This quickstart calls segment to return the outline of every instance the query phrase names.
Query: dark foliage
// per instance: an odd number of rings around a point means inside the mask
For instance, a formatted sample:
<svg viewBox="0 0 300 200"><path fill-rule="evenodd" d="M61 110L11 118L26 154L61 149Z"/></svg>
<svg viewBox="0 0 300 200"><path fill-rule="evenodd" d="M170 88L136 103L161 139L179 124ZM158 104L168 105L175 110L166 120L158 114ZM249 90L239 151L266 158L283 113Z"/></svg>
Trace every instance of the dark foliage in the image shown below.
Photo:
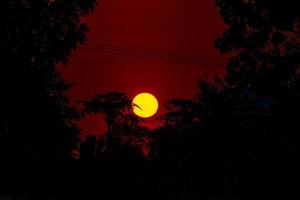
<svg viewBox="0 0 300 200"><path fill-rule="evenodd" d="M69 104L64 92L71 86L64 83L55 67L56 63L65 62L72 51L85 40L86 25L80 23L80 17L92 11L96 2L92 0L79 0L67 1L59 0L37 1L1 1L1 8L8 13L1 18L2 22L0 53L4 61L1 67L1 84L3 93L1 102L0 163L1 178L6 184L1 189L0 194L27 197L67 197L72 198L82 196L86 198L103 197L121 197L151 198L151 196L173 196L178 199L187 197L220 196L225 198L257 195L286 196L297 194L298 166L298 136L300 113L300 82L298 70L300 62L299 29L300 1L292 0L285 2L266 0L217 0L216 4L227 27L214 44L221 52L230 54L225 79L216 78L215 82L199 81L199 93L194 100L173 99L166 106L168 111L162 118L163 125L155 130L151 130L141 125L142 120L131 114L131 101L126 94L115 92L94 96L90 99L79 102L82 109L78 114ZM80 143L80 159L71 159L70 153L76 148L78 131L74 125L74 120L92 113L102 113L105 117L108 133L100 138L91 136Z"/></svg>
<svg viewBox="0 0 300 200"><path fill-rule="evenodd" d="M59 72L55 69L56 63L66 63L69 55L79 44L84 42L87 25L80 23L80 17L90 12L94 8L96 1L92 0L83 1L79 0L70 1L60 0L3 0L0 5L1 13L1 39L0 43L1 69L0 138L0 166L2 187L1 194L5 194L7 187L12 191L16 191L27 184L33 186L32 180L38 181L45 172L50 173L45 163L62 160L66 161L72 159L72 153L78 142L78 131L73 121L80 116L69 104L68 99L63 93L70 88L69 84L64 83Z"/></svg>
<svg viewBox="0 0 300 200"><path fill-rule="evenodd" d="M71 52L76 48L78 44L84 42L87 29L87 25L80 23L80 17L90 12L94 7L96 2L92 0L83 1L79 0L73 1L53 0L35 1L31 0L11 1L6 0L1 2L1 9L5 15L1 17L2 22L0 52L2 60L1 69L1 84L2 88L1 109L1 130L0 134L2 151L6 155L1 155L1 159L7 156L12 160L17 159L48 160L65 159L69 157L76 143L78 133L77 128L73 125L72 120L78 117L74 109L68 104L68 100L64 93L70 86L62 81L60 74L55 68L57 63L66 62Z"/></svg>

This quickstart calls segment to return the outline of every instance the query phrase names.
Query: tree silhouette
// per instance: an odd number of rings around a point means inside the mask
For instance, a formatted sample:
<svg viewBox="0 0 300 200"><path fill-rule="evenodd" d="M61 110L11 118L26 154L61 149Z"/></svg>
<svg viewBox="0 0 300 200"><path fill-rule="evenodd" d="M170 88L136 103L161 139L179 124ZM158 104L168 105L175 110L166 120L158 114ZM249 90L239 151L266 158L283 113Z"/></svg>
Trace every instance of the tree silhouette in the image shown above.
<svg viewBox="0 0 300 200"><path fill-rule="evenodd" d="M83 108L81 113L77 111L70 104L64 93L72 86L65 83L55 67L57 63L66 63L70 54L85 41L86 26L79 19L93 10L97 0L47 0L43 1L23 0L5 0L0 2L2 24L0 46L1 65L0 146L0 170L1 180L6 183L0 192L20 188L25 192L29 188L39 189L45 187L54 190L60 187L71 193L82 191L92 191L102 197L106 194L119 193L123 194L145 192L149 194L163 194L199 196L207 194L238 196L250 194L295 194L298 168L298 136L300 112L300 82L299 73L300 57L299 0L293 0L284 3L267 0L215 0L226 27L225 31L216 39L215 46L224 54L228 52L230 56L224 79L218 78L210 82L203 79L199 81L199 92L193 100L175 99L168 102L166 106L167 113L162 117L163 125L153 131L143 126L140 119L131 113L132 105L130 98L124 93L114 92L95 96L80 102ZM108 133L98 140L91 136L86 143L86 158L79 161L72 159L71 155L77 144L79 131L73 122L90 113L104 113ZM58 166L43 161L71 161ZM13 164L19 160L27 161Z"/></svg>
<svg viewBox="0 0 300 200"><path fill-rule="evenodd" d="M77 136L77 131L71 120L77 117L74 110L68 104L68 99L63 93L70 87L63 82L61 77L55 68L57 63L66 63L69 55L75 50L79 43L83 43L85 39L85 34L88 29L86 25L80 22L80 17L87 14L92 11L96 3L96 0L78 1L63 1L59 0L53 1L34 1L30 0L18 1L12 1L4 0L1 4L1 9L6 13L2 18L4 28L1 31L1 36L0 53L3 59L1 77L2 82L1 125L1 153L3 157L17 157L20 159L61 159L69 156L74 147Z"/></svg>
<svg viewBox="0 0 300 200"><path fill-rule="evenodd" d="M227 68L225 80L217 84L201 83L200 104L206 106L207 116L206 129L209 143L214 149L209 150L217 160L222 161L219 166L224 166L223 175L225 191L229 194L246 191L258 192L259 191L270 192L270 188L281 182L285 170L284 163L294 163L291 155L295 155L295 142L291 142L296 136L291 127L298 129L294 120L300 111L295 103L298 99L299 90L298 86L299 76L297 72L299 65L299 12L295 11L299 8L299 1L292 1L285 4L268 1L236 1L218 0L217 5L227 28L216 41L216 47L223 53L232 53ZM287 175L284 179L291 183L293 179L291 175ZM278 191L286 191L287 187L280 185ZM292 105L294 110L289 109ZM290 158L288 162L286 156ZM215 142L217 140L223 142Z"/></svg>
<svg viewBox="0 0 300 200"><path fill-rule="evenodd" d="M135 116L131 114L132 102L126 94L117 92L111 92L106 94L93 96L90 100L80 101L83 105L83 112L87 114L92 113L100 113L104 114L107 127L107 151L109 155L115 158L117 156L122 159L119 154L127 150L120 150L121 146L127 143L127 147L134 148L141 147L142 143L146 136L148 130L140 126L141 120Z"/></svg>
<svg viewBox="0 0 300 200"><path fill-rule="evenodd" d="M151 153L150 155L164 163L161 167L163 171L175 172L165 179L183 176L187 177L183 166L188 166L190 173L206 180L212 179L216 181L212 185L216 191L220 191L226 195L237 195L253 193L271 193L273 188L277 189L275 194L284 193L290 191L295 180L291 174L296 173L295 168L287 168L285 163L294 163L296 159L297 135L294 130L298 129L295 119L299 117L299 89L299 77L298 70L300 62L299 55L299 22L298 1L292 1L283 5L266 0L260 1L239 1L217 0L217 5L227 28L216 41L215 46L223 53L230 53L230 58L226 69L227 73L224 79L217 78L214 83L201 79L199 86L200 91L196 100L175 100L171 101L173 108L163 118L166 123L164 127L156 131ZM185 160L195 160L206 164L208 168L201 168L198 162L192 163ZM191 188L199 188L195 183L196 178L187 183ZM206 171L210 178L206 179L203 173L198 171L202 169ZM180 166L180 170L176 169L175 165ZM290 182L284 186L282 182ZM163 168L165 164L169 169Z"/></svg>
<svg viewBox="0 0 300 200"><path fill-rule="evenodd" d="M58 177L63 173L63 164L59 170L56 165L60 162L67 163L73 160L72 153L78 142L78 131L74 123L80 116L70 104L64 93L72 86L65 83L56 68L57 63L66 63L72 52L85 41L85 34L88 30L87 25L81 22L80 18L93 10L96 4L96 0L83 1L79 0L46 0L42 1L26 0L4 0L0 3L2 27L0 33L1 79L0 132L0 173L1 179L5 184L0 192L1 196L9 191L14 191L16 196L18 192L25 191L29 192L34 188L46 189L52 181L54 177ZM52 180L48 174L51 170L53 177Z"/></svg>

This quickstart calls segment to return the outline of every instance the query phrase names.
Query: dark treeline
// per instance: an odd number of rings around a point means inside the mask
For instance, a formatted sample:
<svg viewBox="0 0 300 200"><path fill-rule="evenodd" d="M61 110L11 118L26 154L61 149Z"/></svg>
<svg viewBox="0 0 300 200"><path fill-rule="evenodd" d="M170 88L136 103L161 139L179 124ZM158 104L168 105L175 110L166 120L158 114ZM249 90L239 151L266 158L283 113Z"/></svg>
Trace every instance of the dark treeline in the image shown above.
<svg viewBox="0 0 300 200"><path fill-rule="evenodd" d="M166 106L168 111L161 119L164 125L154 130L141 126L141 120L131 113L131 101L125 93L114 92L94 96L87 100L80 101L76 108L70 105L64 92L72 86L64 82L55 67L57 63L66 63L70 54L85 41L85 34L88 30L87 26L79 21L81 17L91 12L96 7L96 0L46 0L42 1L24 0L5 0L0 3L2 25L0 49L1 60L1 84L2 88L0 122L0 197L67 197L133 197L145 199L156 196L172 196L178 198L211 196L228 198L233 197L266 195L275 196L292 196L297 194L299 150L299 142L298 138L300 114L300 80L298 69L300 62L300 1L242 0L237 1L223 0L215 1L227 29L216 39L215 46L222 52L230 55L224 79L216 77L214 81L202 79L199 83L199 91L194 100L176 99L170 100ZM105 117L107 128L107 134L99 138L90 136L84 141L79 141L79 131L74 122L93 113L102 113ZM78 158L76 152L80 152Z"/></svg>

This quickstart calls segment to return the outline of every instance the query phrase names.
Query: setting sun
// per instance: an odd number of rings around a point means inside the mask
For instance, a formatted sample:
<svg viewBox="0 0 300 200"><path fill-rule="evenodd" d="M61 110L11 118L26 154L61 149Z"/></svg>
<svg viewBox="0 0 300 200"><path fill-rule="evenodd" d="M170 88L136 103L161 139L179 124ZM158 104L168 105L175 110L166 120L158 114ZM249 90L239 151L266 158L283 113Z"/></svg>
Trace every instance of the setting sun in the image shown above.
<svg viewBox="0 0 300 200"><path fill-rule="evenodd" d="M149 93L140 93L134 98L132 104L133 108L133 112L138 116L144 118L148 118L152 116L157 112L158 108L158 102L156 98L156 97Z"/></svg>

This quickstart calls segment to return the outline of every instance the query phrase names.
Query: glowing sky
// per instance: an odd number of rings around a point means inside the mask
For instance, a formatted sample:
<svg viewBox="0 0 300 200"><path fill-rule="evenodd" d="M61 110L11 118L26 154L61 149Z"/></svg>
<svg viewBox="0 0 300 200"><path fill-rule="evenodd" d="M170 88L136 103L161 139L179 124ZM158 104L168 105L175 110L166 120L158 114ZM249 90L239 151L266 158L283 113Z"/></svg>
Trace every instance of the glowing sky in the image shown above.
<svg viewBox="0 0 300 200"><path fill-rule="evenodd" d="M110 91L119 91L126 92L131 98L141 92L149 92L155 95L161 104L171 98L192 98L197 92L197 83L200 77L205 73L211 76L224 73L225 61L214 47L214 40L222 31L224 27L213 0L106 0L101 0L95 12L84 19L90 27L87 44L81 47L71 56L69 64L61 68L65 79L75 85L68 93L72 101L87 98L97 93L104 93ZM173 52L177 55L195 55L199 58L193 64L187 63L178 63L177 57L166 61L159 56L141 57L124 54L137 47L149 53L161 50L165 52ZM91 117L80 124L84 133L104 133L104 126L99 124L99 117ZM157 115L163 114L164 110L161 105ZM155 125L155 121L153 118L148 124ZM120 50L115 48L121 45L126 47Z"/></svg>

